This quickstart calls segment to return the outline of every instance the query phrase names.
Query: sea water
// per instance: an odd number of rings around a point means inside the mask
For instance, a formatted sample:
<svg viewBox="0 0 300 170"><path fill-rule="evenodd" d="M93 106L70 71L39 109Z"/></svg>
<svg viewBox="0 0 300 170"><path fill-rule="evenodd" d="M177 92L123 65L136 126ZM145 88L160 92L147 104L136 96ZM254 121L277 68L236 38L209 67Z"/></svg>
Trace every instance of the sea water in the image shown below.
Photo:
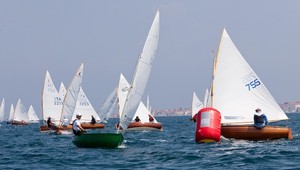
<svg viewBox="0 0 300 170"><path fill-rule="evenodd" d="M39 124L32 124L25 126L18 126L2 123L0 127L1 134L0 141L0 169L129 169L235 169L300 169L299 129L300 125L300 114L288 114L290 119L287 124L292 129L294 138L292 141L284 139L265 141L255 141L237 140L222 138L219 143L196 144L195 139L195 124L191 121L189 116L169 117L157 117L157 120L163 124L163 131L138 131L124 133L124 142L119 148L113 149L89 148L78 148L71 143L73 134L55 135L51 133L39 131ZM110 119L108 124L105 124L105 128L97 131L107 132L108 131L114 132L117 119Z"/></svg>

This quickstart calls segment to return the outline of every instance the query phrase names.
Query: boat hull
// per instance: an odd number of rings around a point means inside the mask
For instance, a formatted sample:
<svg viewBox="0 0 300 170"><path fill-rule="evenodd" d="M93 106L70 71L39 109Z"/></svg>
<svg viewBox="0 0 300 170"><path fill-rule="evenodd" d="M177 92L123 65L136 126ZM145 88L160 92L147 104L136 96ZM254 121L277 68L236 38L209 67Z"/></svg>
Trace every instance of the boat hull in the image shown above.
<svg viewBox="0 0 300 170"><path fill-rule="evenodd" d="M131 122L128 127L127 130L164 130L162 129L162 125L161 123L145 122L144 123L140 122ZM118 129L118 124L117 127Z"/></svg>
<svg viewBox="0 0 300 170"><path fill-rule="evenodd" d="M114 133L85 133L87 134L82 134L78 136L74 136L72 143L78 147L87 148L116 148L122 144L123 140L124 139L122 134Z"/></svg>
<svg viewBox="0 0 300 170"><path fill-rule="evenodd" d="M230 138L248 140L268 140L284 138L291 140L293 139L292 132L290 128L277 126L267 126L261 129L258 129L253 126L222 126L221 129L221 135L225 137L226 138Z"/></svg>
<svg viewBox="0 0 300 170"><path fill-rule="evenodd" d="M104 128L104 124L98 124L100 123L94 124L83 123L81 124L84 129L99 129ZM69 126L57 126L59 130L67 131L71 131L72 129L72 125L67 125ZM49 130L48 126L40 126L40 131L49 131L50 129Z"/></svg>

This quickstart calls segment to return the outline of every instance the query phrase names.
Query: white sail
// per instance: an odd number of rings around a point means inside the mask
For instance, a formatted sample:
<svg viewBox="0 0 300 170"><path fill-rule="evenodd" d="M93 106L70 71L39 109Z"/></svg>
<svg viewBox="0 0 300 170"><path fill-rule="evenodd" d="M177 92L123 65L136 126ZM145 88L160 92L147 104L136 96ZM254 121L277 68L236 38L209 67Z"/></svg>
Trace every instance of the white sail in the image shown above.
<svg viewBox="0 0 300 170"><path fill-rule="evenodd" d="M47 71L46 73L43 90L42 97L42 111L43 115L42 119L45 121L47 121L48 117L51 117L52 121L57 124L60 120L61 111L62 107L62 99L59 95L56 89L49 72Z"/></svg>
<svg viewBox="0 0 300 170"><path fill-rule="evenodd" d="M5 117L5 100L3 97L2 102L0 108L0 122L4 121Z"/></svg>
<svg viewBox="0 0 300 170"><path fill-rule="evenodd" d="M19 99L16 105L16 107L14 113L14 119L12 120L16 121L20 121L19 122L23 121L27 123L29 122L29 119L27 111L22 101L20 100L22 99Z"/></svg>
<svg viewBox="0 0 300 170"><path fill-rule="evenodd" d="M225 29L224 29L219 47L219 49L215 65L215 72L213 82L213 91L212 106L218 110L219 110L222 116L222 124L253 124L253 115L256 108L260 108L267 116L270 122L289 119L274 99L260 79L243 57L238 50L227 33Z"/></svg>
<svg viewBox="0 0 300 170"><path fill-rule="evenodd" d="M82 113L81 122L91 122L92 117L90 116L94 116L95 120L98 122L100 122L100 119L97 113L90 102L83 90L81 86L79 91L78 98L77 100L75 109L71 121L70 119L70 123L74 121L76 118L76 114L78 113Z"/></svg>
<svg viewBox="0 0 300 170"><path fill-rule="evenodd" d="M123 111L125 103L128 93L130 86L130 85L126 79L123 75L122 73L120 76L120 77L118 89L117 95L118 97L118 112L120 120L122 116L123 115L121 115Z"/></svg>
<svg viewBox="0 0 300 170"><path fill-rule="evenodd" d="M159 11L157 11L157 12L151 27L146 41L143 49L141 54L138 59L138 61L133 78L129 92L125 102L124 109L122 113L120 124L123 129L126 130L134 115L139 104L141 100L148 81L150 75L152 64L154 60L157 48L159 36Z"/></svg>
<svg viewBox="0 0 300 170"><path fill-rule="evenodd" d="M146 106L145 106L143 102L141 101L134 116L133 115L132 121L134 121L136 116L138 116L140 119L142 123L146 123L150 122L149 119L149 115L151 115L154 120L153 123L157 123L157 121Z"/></svg>
<svg viewBox="0 0 300 170"><path fill-rule="evenodd" d="M74 112L77 100L82 82L83 74L83 69L84 67L83 62L78 69L71 82L67 90L65 97L63 101L63 105L61 114L60 121L61 123L65 119L71 120Z"/></svg>
<svg viewBox="0 0 300 170"><path fill-rule="evenodd" d="M59 92L59 96L60 96L62 101L63 101L66 94L66 89L63 83L61 81ZM61 101L61 105L62 107L62 103Z"/></svg>
<svg viewBox="0 0 300 170"><path fill-rule="evenodd" d="M99 114L101 121L106 121L110 118L112 117L113 111L115 106L117 102L117 92L118 88L115 88L112 93L108 96L102 105L100 109L98 114Z"/></svg>
<svg viewBox="0 0 300 170"><path fill-rule="evenodd" d="M11 105L8 119L8 122L12 122L14 118L14 107L12 103Z"/></svg>
<svg viewBox="0 0 300 170"><path fill-rule="evenodd" d="M39 119L32 105L31 104L28 111L28 115L30 122L34 123L38 123L39 121Z"/></svg>
<svg viewBox="0 0 300 170"><path fill-rule="evenodd" d="M203 103L200 101L195 92L193 92L192 107L192 118L197 114L199 110L203 108Z"/></svg>

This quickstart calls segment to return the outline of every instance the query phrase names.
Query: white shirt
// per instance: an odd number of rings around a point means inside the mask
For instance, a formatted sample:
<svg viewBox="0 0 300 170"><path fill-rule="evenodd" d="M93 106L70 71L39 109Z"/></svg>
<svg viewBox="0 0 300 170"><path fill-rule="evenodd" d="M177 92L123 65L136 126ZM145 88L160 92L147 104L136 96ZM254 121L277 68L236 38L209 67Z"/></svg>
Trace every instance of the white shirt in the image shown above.
<svg viewBox="0 0 300 170"><path fill-rule="evenodd" d="M80 120L76 119L73 124L73 129L76 131L80 131L79 127L77 126L81 124Z"/></svg>
<svg viewBox="0 0 300 170"><path fill-rule="evenodd" d="M63 123L62 124L63 126L67 126L69 123L68 124L68 119L64 118L66 119L63 119Z"/></svg>

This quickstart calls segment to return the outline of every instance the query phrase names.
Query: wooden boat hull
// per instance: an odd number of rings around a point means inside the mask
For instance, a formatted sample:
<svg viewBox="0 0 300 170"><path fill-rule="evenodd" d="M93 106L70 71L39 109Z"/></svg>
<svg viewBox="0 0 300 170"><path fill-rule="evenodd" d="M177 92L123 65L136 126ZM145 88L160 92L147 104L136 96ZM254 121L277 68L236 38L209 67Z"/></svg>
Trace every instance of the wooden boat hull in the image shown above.
<svg viewBox="0 0 300 170"><path fill-rule="evenodd" d="M84 129L99 129L104 128L104 124L98 124L100 123L94 124L83 123L81 124ZM67 125L69 126L57 126L58 128L58 130L69 131L73 130L72 129L72 125ZM45 131L49 131L50 129L49 130L48 126L40 126L40 130L41 132ZM53 130L55 130L54 128Z"/></svg>
<svg viewBox="0 0 300 170"><path fill-rule="evenodd" d="M127 130L162 130L162 125L161 123L145 122L144 123L138 122L131 122L128 127Z"/></svg>
<svg viewBox="0 0 300 170"><path fill-rule="evenodd" d="M226 138L230 138L248 140L267 140L285 138L292 140L293 138L291 129L286 127L274 126L267 126L261 129L257 129L253 126L222 126L221 129L221 135L225 137Z"/></svg>
<svg viewBox="0 0 300 170"><path fill-rule="evenodd" d="M116 148L119 146L120 146L124 139L122 134L114 133L86 133L78 136L74 136L73 141L72 141L74 145L78 146L76 147L89 148Z"/></svg>
<svg viewBox="0 0 300 170"><path fill-rule="evenodd" d="M14 125L28 125L28 123L27 122L19 121L12 121L11 124Z"/></svg>

